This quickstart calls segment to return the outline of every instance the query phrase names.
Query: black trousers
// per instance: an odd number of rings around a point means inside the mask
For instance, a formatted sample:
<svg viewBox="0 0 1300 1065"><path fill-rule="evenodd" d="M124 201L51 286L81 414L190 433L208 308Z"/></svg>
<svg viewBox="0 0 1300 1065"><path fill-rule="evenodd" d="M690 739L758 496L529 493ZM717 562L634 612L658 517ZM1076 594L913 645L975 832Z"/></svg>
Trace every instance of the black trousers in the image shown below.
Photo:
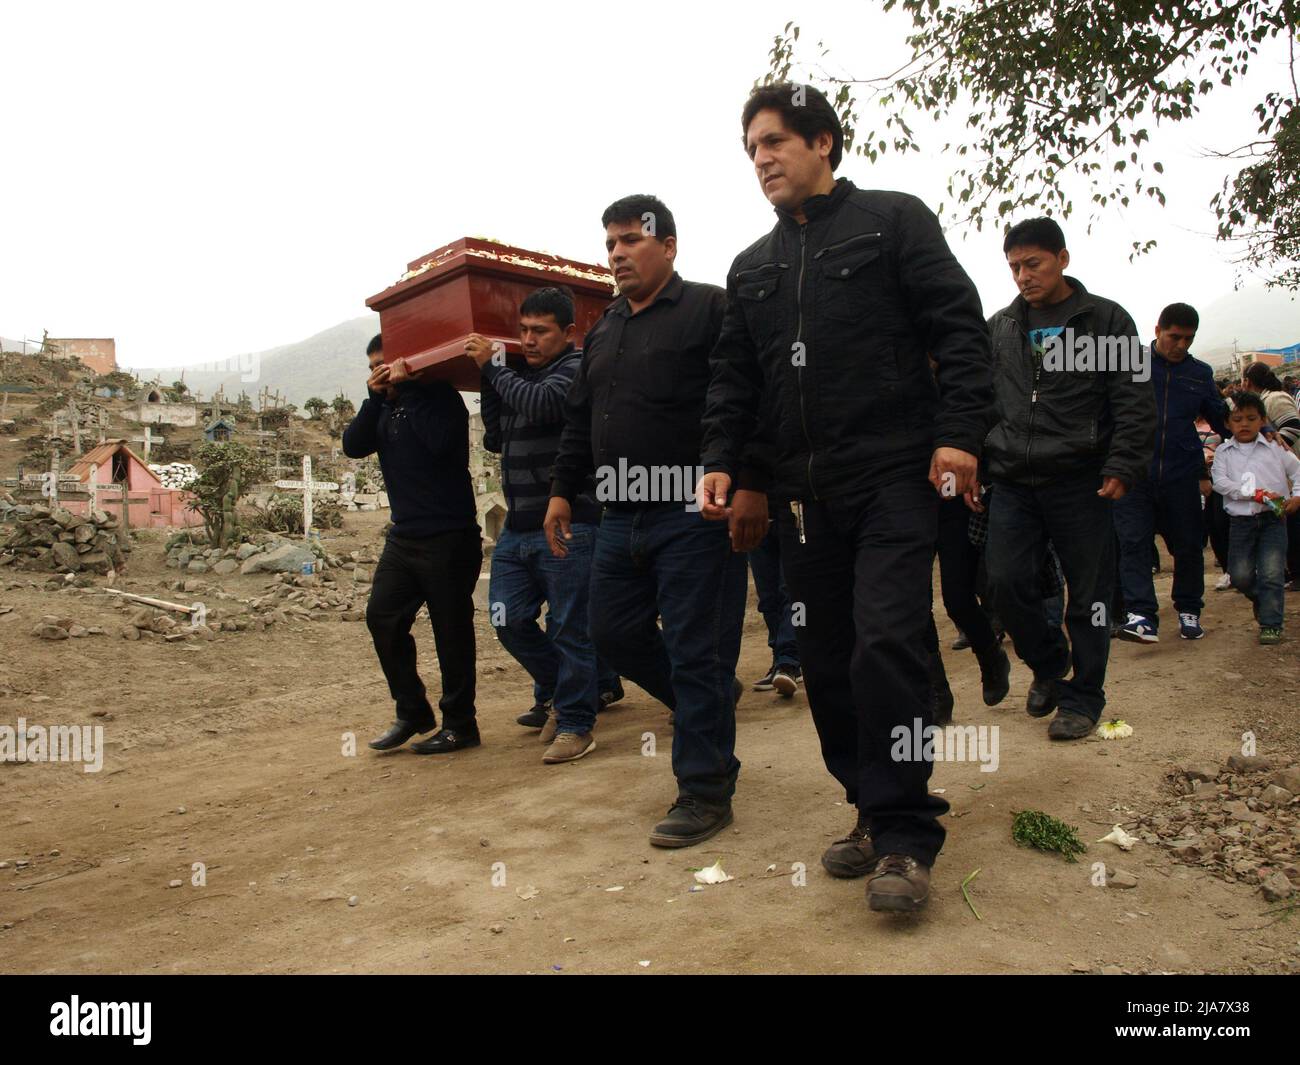
<svg viewBox="0 0 1300 1065"><path fill-rule="evenodd" d="M1202 544L1208 541L1212 549L1216 564L1226 573L1229 547L1229 517L1225 511L1223 497L1216 492L1211 492L1203 511L1204 533Z"/></svg>
<svg viewBox="0 0 1300 1065"><path fill-rule="evenodd" d="M937 551L939 560L941 592L945 610L953 624L967 636L973 652L977 654L992 651L998 642L991 622L978 594L979 577L982 551L969 540L968 525L971 512L962 498L942 499L939 509Z"/></svg>
<svg viewBox="0 0 1300 1065"><path fill-rule="evenodd" d="M389 536L375 572L366 618L382 668L395 701L397 718L427 731L437 724L417 669L416 646L410 631L420 606L427 604L441 673L441 695L439 702L445 729L473 731L476 727L475 711L476 670L473 596L482 566L481 537L477 526L420 539L405 539Z"/></svg>
<svg viewBox="0 0 1300 1065"><path fill-rule="evenodd" d="M1039 678L1063 677L1073 663L1073 676L1058 682L1061 708L1098 722L1105 704L1104 686L1110 646L1107 606L1111 603L1115 575L1114 534L1110 501L1097 497L1101 476L1079 476L1035 488L1009 483L997 483L990 503L986 562L994 606L1013 640L1016 652ZM1041 575L1049 539L1061 563L1068 590L1065 624L1068 635L1048 624L1044 614Z"/></svg>
<svg viewBox="0 0 1300 1065"><path fill-rule="evenodd" d="M847 801L868 817L876 853L908 854L929 866L941 850L946 833L937 818L948 811L948 803L928 791L933 762L911 756L932 724L926 640L932 625L930 585L935 548L938 499L923 467L876 480L864 490L803 505L805 542L801 544L789 508L778 509L783 565L792 603L803 605L805 623L796 630L807 695L826 766L845 789Z"/></svg>

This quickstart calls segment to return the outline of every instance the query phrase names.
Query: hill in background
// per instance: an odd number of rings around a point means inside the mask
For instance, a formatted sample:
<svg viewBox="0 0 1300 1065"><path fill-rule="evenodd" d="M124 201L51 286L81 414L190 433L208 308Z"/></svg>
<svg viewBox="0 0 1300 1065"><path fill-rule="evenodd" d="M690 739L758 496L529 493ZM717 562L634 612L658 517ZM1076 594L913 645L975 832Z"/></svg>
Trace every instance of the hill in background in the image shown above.
<svg viewBox="0 0 1300 1065"><path fill-rule="evenodd" d="M371 337L380 330L378 315L368 314L339 324L299 342L248 355L235 356L208 369L199 369L193 366L141 369L137 371L142 380L158 377L165 385L183 377L187 386L208 396L224 385L226 397L235 398L242 389L255 398L264 386L300 407L309 398L316 395L328 402L341 391L358 406L364 400L367 371L365 349Z"/></svg>

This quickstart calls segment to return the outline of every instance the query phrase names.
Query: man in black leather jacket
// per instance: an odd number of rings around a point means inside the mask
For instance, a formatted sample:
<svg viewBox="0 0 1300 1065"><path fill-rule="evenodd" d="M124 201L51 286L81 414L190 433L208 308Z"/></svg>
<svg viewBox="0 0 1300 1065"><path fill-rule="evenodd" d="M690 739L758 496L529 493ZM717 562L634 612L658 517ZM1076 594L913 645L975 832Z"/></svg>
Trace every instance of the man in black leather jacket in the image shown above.
<svg viewBox="0 0 1300 1065"><path fill-rule="evenodd" d="M990 505L986 562L993 606L1012 637L1017 653L1034 672L1025 710L1033 717L1043 717L1060 707L1048 731L1051 739L1068 740L1089 736L1102 714L1116 564L1111 505L1145 474L1153 449L1155 414L1149 359L1130 315L1119 304L1088 292L1080 282L1063 274L1071 261L1060 226L1048 217L1024 221L1009 229L1003 248L1021 295L989 320L994 357L997 422L983 448L987 477L995 487ZM1038 578L1049 538L1058 555L1068 586L1067 635L1045 621Z"/></svg>
<svg viewBox="0 0 1300 1065"><path fill-rule="evenodd" d="M768 456L788 591L804 623L796 629L808 696L826 763L858 810L857 825L822 857L833 876L871 875L867 895L872 909L914 911L928 899L929 871L945 839L939 821L948 804L928 790L931 760L917 756L931 723L926 639L940 491L952 498L972 486L991 408L990 354L978 293L948 248L935 215L919 200L903 193L861 190L833 174L843 152L843 131L826 97L806 85L773 85L754 90L741 115L745 146L778 220L772 231L737 257L727 278L728 299L706 407L700 503L705 517L724 518L739 481L743 454Z"/></svg>

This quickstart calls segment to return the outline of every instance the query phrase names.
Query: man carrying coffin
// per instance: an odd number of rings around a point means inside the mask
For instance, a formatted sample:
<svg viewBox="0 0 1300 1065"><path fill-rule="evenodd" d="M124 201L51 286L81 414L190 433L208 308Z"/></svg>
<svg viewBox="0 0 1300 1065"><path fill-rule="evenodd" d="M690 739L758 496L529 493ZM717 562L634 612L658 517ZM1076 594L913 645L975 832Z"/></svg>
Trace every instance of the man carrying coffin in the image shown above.
<svg viewBox="0 0 1300 1065"><path fill-rule="evenodd" d="M381 336L375 336L366 350L371 368L367 398L342 435L343 451L350 458L361 458L377 452L391 506L392 524L373 581L366 620L396 707L396 721L369 745L380 752L397 748L416 734L432 731L437 724L416 666L416 647L410 628L421 605L428 607L441 672L443 728L409 749L421 754L445 753L480 744L475 705L476 672L472 598L482 565L481 539L469 470L468 413L458 392L447 382L414 383L401 360L384 365Z"/></svg>
<svg viewBox="0 0 1300 1065"><path fill-rule="evenodd" d="M508 514L492 555L489 616L501 643L535 680L538 708L552 707L542 718L543 763L557 764L580 759L597 747L593 733L598 707L598 663L588 635L588 593L595 536L600 516L590 481L575 499L567 554L558 558L550 552L542 526L550 495L550 475L564 422L564 401L582 357L575 347L574 299L568 292L552 287L531 292L520 306L520 334L526 366L518 370L507 367L487 338L472 334L467 343L467 353L481 369L484 448L501 454L502 479ZM536 623L543 603L547 604L548 622L545 631ZM532 724L532 711L520 721Z"/></svg>

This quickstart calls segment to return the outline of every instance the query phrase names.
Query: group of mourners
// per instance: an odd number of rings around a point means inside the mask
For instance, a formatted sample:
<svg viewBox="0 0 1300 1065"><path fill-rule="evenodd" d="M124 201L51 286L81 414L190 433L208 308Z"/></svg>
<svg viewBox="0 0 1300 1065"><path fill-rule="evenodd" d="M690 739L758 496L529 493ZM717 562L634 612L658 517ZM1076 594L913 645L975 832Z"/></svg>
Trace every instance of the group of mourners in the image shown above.
<svg viewBox="0 0 1300 1065"><path fill-rule="evenodd" d="M986 321L975 286L948 246L936 216L917 197L836 179L845 141L834 107L811 86L778 84L755 88L742 109L743 143L777 223L733 260L724 288L683 279L674 268L679 239L670 209L653 195L615 201L600 217L617 296L582 338L571 293L560 287L533 291L518 308L523 362L511 365L487 337L470 336L464 353L480 366L484 447L500 453L507 516L492 553L487 614L501 643L532 676L535 703L517 722L540 731L546 764L569 763L594 751L596 720L631 681L670 710L676 800L649 834L653 846L690 847L729 826L740 763L735 754L738 659L751 566L773 657L757 688L790 697L803 686L827 765L856 811L854 825L821 859L831 876L866 878L871 909L908 912L924 907L949 805L929 787L931 760L894 757L899 733L951 722L953 706L932 609L932 568L938 556L943 605L979 663L984 703L998 705L1011 690L1005 634L1032 674L1025 707L1060 742L1089 737L1103 716L1110 639L1158 640L1154 537L1162 534L1174 561L1173 599L1183 639L1200 639L1207 537L1232 587L1252 599L1262 644L1280 641L1289 541L1293 577L1300 501L1300 414L1282 382L1257 363L1225 397L1207 365L1189 354L1199 318L1185 303L1164 308L1148 346L1127 311L1066 273L1071 259L1059 224L1043 217L1010 227L1003 248L1019 295ZM402 359L385 362L380 335L369 344L369 396L342 437L347 456L378 455L393 510L366 617L396 708L396 721L370 747L416 751L435 755L477 746L474 600L483 554L469 467L468 410L452 385L413 376ZM422 605L429 611L441 673L441 728L419 675L411 626Z"/></svg>

